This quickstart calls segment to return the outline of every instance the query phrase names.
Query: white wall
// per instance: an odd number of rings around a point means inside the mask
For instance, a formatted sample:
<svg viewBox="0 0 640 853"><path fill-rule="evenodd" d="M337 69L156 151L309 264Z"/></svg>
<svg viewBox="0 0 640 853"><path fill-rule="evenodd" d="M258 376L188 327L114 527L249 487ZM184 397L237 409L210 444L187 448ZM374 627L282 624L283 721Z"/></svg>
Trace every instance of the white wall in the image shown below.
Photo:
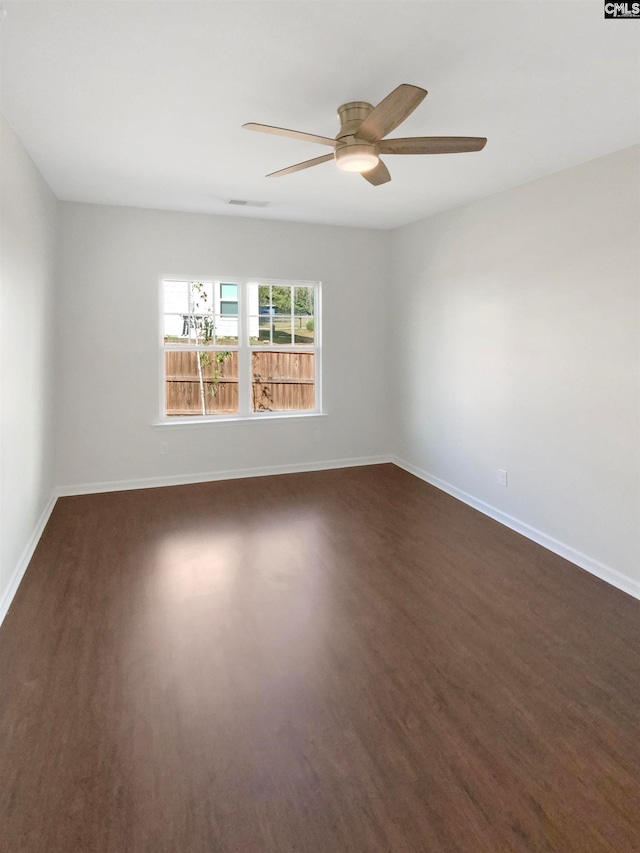
<svg viewBox="0 0 640 853"><path fill-rule="evenodd" d="M56 200L5 119L0 115L1 133L0 356L0 621L30 545L52 496L53 424L53 385L54 329L52 319L56 242Z"/></svg>
<svg viewBox="0 0 640 853"><path fill-rule="evenodd" d="M396 388L398 395L395 453L412 466L561 542L633 580L640 583L640 492L639 227L640 149L633 147L398 230L393 235L393 271L399 294L396 330L403 381ZM497 469L508 470L508 488L497 484Z"/></svg>
<svg viewBox="0 0 640 853"><path fill-rule="evenodd" d="M377 456L386 452L389 444L385 344L388 340L387 288L390 234L383 232L71 203L62 203L57 326L60 346L57 392L57 482L61 487L174 476L179 477L266 466L299 465L334 460ZM150 426L159 416L158 299L160 277L203 277L209 275L321 280L323 291L323 399L327 417L163 427ZM169 442L169 455L159 455L160 441Z"/></svg>

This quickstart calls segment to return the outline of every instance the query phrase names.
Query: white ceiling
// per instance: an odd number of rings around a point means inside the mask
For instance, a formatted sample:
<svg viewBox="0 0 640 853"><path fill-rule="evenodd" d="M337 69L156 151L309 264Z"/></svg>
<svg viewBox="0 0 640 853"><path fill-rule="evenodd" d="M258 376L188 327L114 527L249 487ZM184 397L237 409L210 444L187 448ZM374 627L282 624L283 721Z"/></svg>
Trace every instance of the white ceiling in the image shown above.
<svg viewBox="0 0 640 853"><path fill-rule="evenodd" d="M2 30L2 110L57 196L61 199L380 228L395 227L634 144L640 140L640 21L604 20L602 0L423 2L368 2L307 0L120 2L6 2ZM375 188L358 176L339 172L331 162L281 178L265 178L266 173L328 152L323 147L242 130L241 124L254 120L333 137L337 131L336 106L351 99L377 102L404 81L429 89L429 96L393 135L468 135L489 137L484 152L454 155L386 157L393 181ZM228 198L270 202L265 209L224 206Z"/></svg>

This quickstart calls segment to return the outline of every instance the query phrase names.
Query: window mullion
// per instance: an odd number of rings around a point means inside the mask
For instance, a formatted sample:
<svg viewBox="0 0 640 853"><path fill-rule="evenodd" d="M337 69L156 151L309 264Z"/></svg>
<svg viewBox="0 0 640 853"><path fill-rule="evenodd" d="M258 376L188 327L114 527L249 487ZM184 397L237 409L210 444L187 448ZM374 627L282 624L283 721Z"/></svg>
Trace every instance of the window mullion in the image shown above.
<svg viewBox="0 0 640 853"><path fill-rule="evenodd" d="M249 320L248 315L249 311L248 288L248 283L244 280L239 283L238 325L239 339L238 372L238 392L239 414L246 417L251 413L250 404L251 374L251 352L249 346Z"/></svg>

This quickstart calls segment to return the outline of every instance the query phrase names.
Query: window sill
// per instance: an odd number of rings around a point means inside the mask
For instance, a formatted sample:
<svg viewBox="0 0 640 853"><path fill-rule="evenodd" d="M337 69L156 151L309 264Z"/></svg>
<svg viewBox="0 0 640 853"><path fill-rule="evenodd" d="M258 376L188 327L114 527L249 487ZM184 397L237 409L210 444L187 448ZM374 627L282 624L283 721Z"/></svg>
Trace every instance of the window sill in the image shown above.
<svg viewBox="0 0 640 853"><path fill-rule="evenodd" d="M206 427L215 424L262 422L274 420L291 420L310 419L327 416L327 412L274 412L248 415L244 416L237 415L219 416L178 416L157 421L151 424L151 428L177 427L186 428L201 427Z"/></svg>

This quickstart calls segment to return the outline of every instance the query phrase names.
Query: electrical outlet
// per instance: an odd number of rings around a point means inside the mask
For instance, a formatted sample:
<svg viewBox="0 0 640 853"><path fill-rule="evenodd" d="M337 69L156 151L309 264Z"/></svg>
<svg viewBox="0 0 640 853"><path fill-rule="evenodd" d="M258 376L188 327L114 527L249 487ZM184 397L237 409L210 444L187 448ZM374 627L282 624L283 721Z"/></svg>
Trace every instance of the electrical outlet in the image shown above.
<svg viewBox="0 0 640 853"><path fill-rule="evenodd" d="M498 469L498 483L506 488L508 484L507 475L507 471L503 469Z"/></svg>
<svg viewBox="0 0 640 853"><path fill-rule="evenodd" d="M169 451L168 447L168 443L165 441L161 442L159 447L161 456L162 455L167 455Z"/></svg>

